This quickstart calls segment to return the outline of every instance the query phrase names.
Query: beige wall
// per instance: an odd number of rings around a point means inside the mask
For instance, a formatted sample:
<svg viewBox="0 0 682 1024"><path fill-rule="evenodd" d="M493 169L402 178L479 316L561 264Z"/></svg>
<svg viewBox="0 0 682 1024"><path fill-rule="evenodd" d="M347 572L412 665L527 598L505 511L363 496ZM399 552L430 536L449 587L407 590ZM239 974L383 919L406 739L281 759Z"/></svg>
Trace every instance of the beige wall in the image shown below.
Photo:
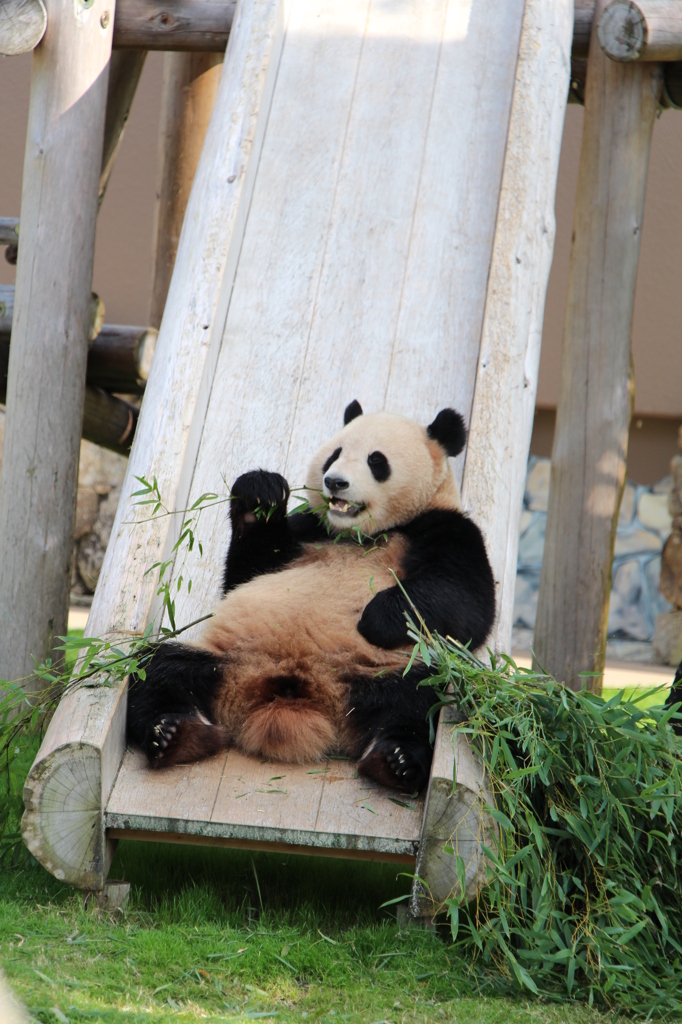
<svg viewBox="0 0 682 1024"><path fill-rule="evenodd" d="M107 321L111 323L147 324L151 272L151 255L163 54L153 53L148 56L131 114L99 217L93 287L105 303ZM22 169L30 86L31 54L20 57L0 57L0 137L3 141L0 153L0 216L19 216ZM7 264L0 248L0 284L14 283L15 269Z"/></svg>
<svg viewBox="0 0 682 1024"><path fill-rule="evenodd" d="M654 128L635 303L633 346L635 366L635 410L639 416L682 417L682 187L682 111L667 111L658 119ZM561 348L571 241L573 207L575 200L583 114L582 107L569 106L567 110L556 201L557 229L554 258L547 297L537 403L544 407L556 407L560 374Z"/></svg>
<svg viewBox="0 0 682 1024"><path fill-rule="evenodd" d="M640 454L633 448L630 468L643 483L660 476L673 452L676 421L682 418L682 194L679 181L682 165L682 112L667 112L655 123L635 309L634 344L636 389L636 411L650 440ZM149 55L99 221L93 287L105 302L108 322L143 323L147 321L157 149L157 137L163 56L157 53ZM570 106L567 113L557 195L557 235L554 260L547 299L537 405L547 410L556 406L572 221L583 112L581 107ZM0 137L3 141L0 159L0 217L19 214L22 164L29 93L31 56L16 58L0 57ZM534 442L544 451L552 441L546 416ZM15 271L0 257L0 283L13 283ZM667 417L669 423L649 430L650 417ZM651 452L659 452L651 463Z"/></svg>

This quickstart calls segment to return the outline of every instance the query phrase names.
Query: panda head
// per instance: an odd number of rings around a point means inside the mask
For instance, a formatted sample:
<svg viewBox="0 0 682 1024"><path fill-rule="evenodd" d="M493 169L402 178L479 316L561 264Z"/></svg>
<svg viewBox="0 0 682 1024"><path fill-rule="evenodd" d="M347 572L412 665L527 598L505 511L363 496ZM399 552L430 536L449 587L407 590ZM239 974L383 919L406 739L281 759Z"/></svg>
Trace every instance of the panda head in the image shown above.
<svg viewBox="0 0 682 1024"><path fill-rule="evenodd" d="M325 518L332 534L356 529L366 536L372 536L394 527L406 524L423 512L433 508L458 508L460 503L459 491L448 461L449 456L457 456L462 450L466 440L466 430L461 416L452 409L443 409L427 428L401 416L385 412L364 415L358 402L354 401L345 410L343 429L319 449L313 459L308 472L306 487L308 502Z"/></svg>

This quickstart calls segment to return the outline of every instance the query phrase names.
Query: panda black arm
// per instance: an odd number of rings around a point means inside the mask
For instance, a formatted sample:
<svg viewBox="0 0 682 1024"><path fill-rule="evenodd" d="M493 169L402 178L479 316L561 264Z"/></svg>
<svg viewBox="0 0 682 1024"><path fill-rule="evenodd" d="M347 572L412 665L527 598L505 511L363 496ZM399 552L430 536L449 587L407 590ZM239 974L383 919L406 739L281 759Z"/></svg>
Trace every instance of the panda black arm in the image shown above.
<svg viewBox="0 0 682 1024"><path fill-rule="evenodd" d="M256 469L241 475L235 482L231 490L230 514L232 535L226 558L223 582L223 593L256 577L282 568L300 554L302 542L320 535L326 538L327 534L317 517L311 513L287 515L287 504L290 492L288 483L280 474Z"/></svg>
<svg viewBox="0 0 682 1024"><path fill-rule="evenodd" d="M402 585L430 630L472 645L473 650L485 642L493 623L495 610L494 581L481 532L470 519L455 510L436 510L422 515L400 530L409 540L409 548L403 564ZM371 643L382 648L394 648L406 643L407 635L405 612L411 612L410 605L400 587L394 586L378 593L365 608L357 629Z"/></svg>

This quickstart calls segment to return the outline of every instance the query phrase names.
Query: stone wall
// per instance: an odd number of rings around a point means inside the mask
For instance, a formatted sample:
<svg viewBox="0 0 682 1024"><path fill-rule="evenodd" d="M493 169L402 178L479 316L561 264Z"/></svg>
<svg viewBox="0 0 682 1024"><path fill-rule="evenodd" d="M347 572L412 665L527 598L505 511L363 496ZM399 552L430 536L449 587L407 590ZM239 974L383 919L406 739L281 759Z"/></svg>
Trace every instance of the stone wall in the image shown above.
<svg viewBox="0 0 682 1024"><path fill-rule="evenodd" d="M668 508L671 478L667 477L652 487L643 487L627 481L621 508L616 539L608 628L607 656L629 660L656 661L652 646L656 617L671 607L659 591L662 548L671 531L672 521ZM514 648L527 648L532 641L536 617L541 565L544 547L550 476L550 459L530 457L521 523L514 612Z"/></svg>

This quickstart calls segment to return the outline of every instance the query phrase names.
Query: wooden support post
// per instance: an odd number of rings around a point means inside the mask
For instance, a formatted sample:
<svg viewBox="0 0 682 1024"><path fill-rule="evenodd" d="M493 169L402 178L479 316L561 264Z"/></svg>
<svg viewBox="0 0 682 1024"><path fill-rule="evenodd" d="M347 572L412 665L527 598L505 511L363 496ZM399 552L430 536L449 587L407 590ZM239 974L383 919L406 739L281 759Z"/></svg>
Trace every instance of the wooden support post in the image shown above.
<svg viewBox="0 0 682 1024"><path fill-rule="evenodd" d="M159 134L159 172L155 221L155 249L149 323L156 328L160 326L172 274L185 211L222 73L223 55L218 53L197 54L167 53L164 60L163 98Z"/></svg>
<svg viewBox="0 0 682 1024"><path fill-rule="evenodd" d="M104 139L99 184L99 204L101 205L109 180L113 166L123 135L124 129L129 117L132 104L143 69L147 53L143 50L114 52L111 56L104 134Z"/></svg>
<svg viewBox="0 0 682 1024"><path fill-rule="evenodd" d="M224 52L232 25L237 4L235 0L142 0L118 0L114 30L114 46L118 48L142 48L169 51Z"/></svg>
<svg viewBox="0 0 682 1024"><path fill-rule="evenodd" d="M12 348L8 378L7 410L0 497L0 678L12 680L30 674L35 658L40 661L51 654L55 635L66 631L79 450L83 409L98 190L115 0L95 0L90 6L73 0L47 0L48 25L44 38L34 52L31 92L22 192L21 246L18 259Z"/></svg>
<svg viewBox="0 0 682 1024"><path fill-rule="evenodd" d="M536 661L546 670L577 689L582 685L577 672L596 673L586 685L599 692L604 663L615 532L624 485L629 425L633 402L632 358L630 345L635 289L652 127L657 109L662 77L659 64L616 64L601 52L595 23L591 39L585 101L585 113L573 237L560 390L552 462L548 516L535 637ZM598 0L597 19L604 1Z"/></svg>
<svg viewBox="0 0 682 1024"><path fill-rule="evenodd" d="M676 61L682 59L682 4L677 0L613 0L601 10L598 26L599 42L605 54L615 61Z"/></svg>

